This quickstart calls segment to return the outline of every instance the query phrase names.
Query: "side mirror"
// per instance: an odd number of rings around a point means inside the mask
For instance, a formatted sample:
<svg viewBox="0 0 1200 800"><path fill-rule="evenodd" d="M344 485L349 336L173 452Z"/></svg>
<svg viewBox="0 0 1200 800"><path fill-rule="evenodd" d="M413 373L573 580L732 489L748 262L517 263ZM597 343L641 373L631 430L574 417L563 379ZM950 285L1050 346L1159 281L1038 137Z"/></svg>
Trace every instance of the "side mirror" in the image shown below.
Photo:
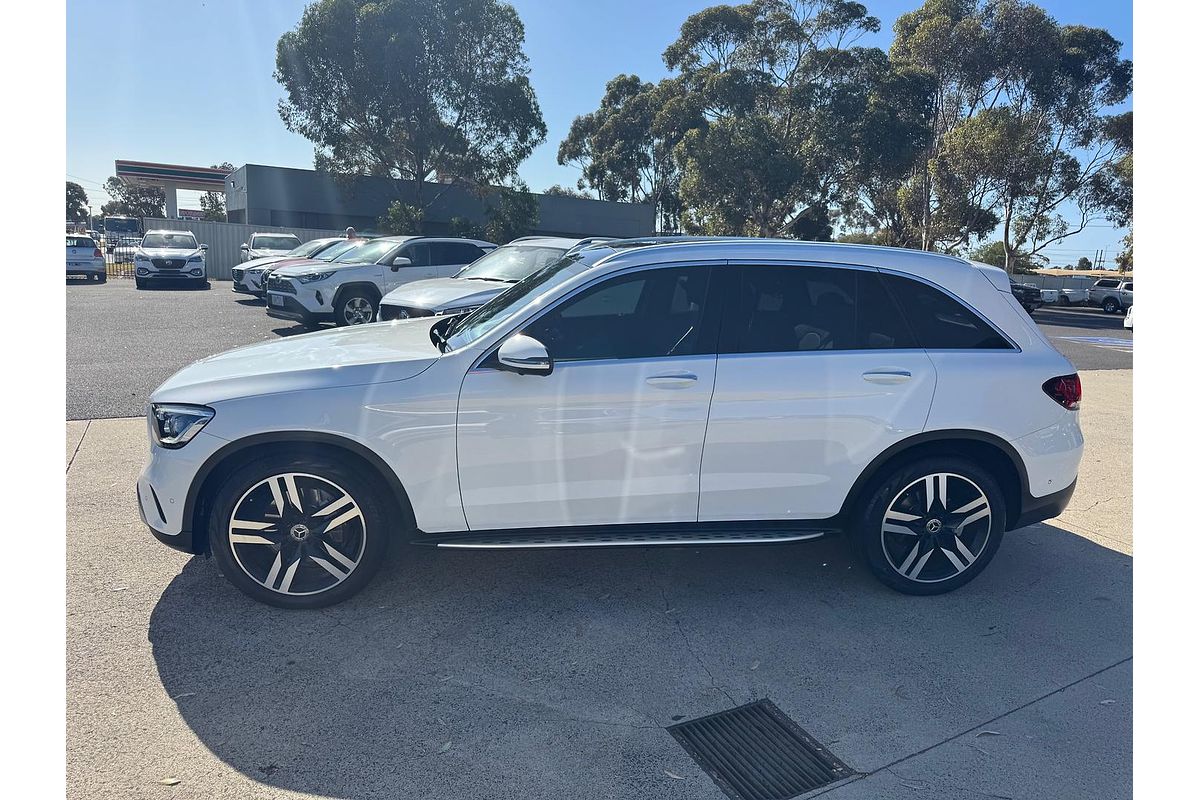
<svg viewBox="0 0 1200 800"><path fill-rule="evenodd" d="M207 251L208 249L208 245L204 243L200 244L199 249L202 251Z"/></svg>
<svg viewBox="0 0 1200 800"><path fill-rule="evenodd" d="M411 259L406 257L396 257L391 263L390 267L393 272L397 271L402 267L410 266L412 263Z"/></svg>
<svg viewBox="0 0 1200 800"><path fill-rule="evenodd" d="M517 334L507 339L497 351L497 358L501 368L522 375L549 375L553 370L553 362L545 346L538 340L521 334Z"/></svg>
<svg viewBox="0 0 1200 800"><path fill-rule="evenodd" d="M239 248L243 251L248 251L249 249L249 245L245 243L243 243Z"/></svg>

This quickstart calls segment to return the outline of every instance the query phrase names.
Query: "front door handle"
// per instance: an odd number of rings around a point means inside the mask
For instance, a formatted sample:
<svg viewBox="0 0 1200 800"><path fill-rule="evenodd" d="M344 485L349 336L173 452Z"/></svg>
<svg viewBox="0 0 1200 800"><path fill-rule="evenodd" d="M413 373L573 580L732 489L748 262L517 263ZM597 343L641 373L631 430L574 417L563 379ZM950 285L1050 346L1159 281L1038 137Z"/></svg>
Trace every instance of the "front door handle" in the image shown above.
<svg viewBox="0 0 1200 800"><path fill-rule="evenodd" d="M647 378L646 383L650 385L665 388L685 388L694 384L698 381L698 376L692 373L683 372L679 373L675 373L655 375Z"/></svg>
<svg viewBox="0 0 1200 800"><path fill-rule="evenodd" d="M864 372L862 376L864 380L875 383L884 384L896 384L908 381L913 377L911 371L896 369L881 369Z"/></svg>

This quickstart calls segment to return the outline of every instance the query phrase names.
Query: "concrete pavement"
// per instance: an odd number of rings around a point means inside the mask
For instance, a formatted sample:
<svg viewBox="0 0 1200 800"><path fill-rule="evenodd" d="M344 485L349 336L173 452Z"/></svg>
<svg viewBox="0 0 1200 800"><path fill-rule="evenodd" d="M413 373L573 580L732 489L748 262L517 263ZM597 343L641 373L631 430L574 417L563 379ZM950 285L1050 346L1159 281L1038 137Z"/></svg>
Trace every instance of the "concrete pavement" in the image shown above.
<svg viewBox="0 0 1200 800"><path fill-rule="evenodd" d="M932 598L902 597L877 584L834 541L787 547L452 554L399 546L373 585L348 603L318 612L282 612L246 600L219 576L212 561L176 553L155 543L138 520L132 486L145 454L145 422L139 418L67 423L68 584L67 589L68 797L723 798L663 727L765 696L862 775L821 793L826 798L998 797L1027 798L1122 797L1131 792L1131 370L1083 373L1086 453L1075 501L1062 518L1010 533L985 575L953 594Z"/></svg>

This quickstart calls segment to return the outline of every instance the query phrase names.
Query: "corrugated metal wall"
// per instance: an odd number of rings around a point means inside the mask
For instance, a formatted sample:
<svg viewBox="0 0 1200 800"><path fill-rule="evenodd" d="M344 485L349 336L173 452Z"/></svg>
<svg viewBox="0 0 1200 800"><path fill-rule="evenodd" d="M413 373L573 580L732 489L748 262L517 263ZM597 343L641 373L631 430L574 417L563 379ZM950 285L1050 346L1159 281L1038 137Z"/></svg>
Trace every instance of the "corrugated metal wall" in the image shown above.
<svg viewBox="0 0 1200 800"><path fill-rule="evenodd" d="M144 218L143 231L158 229L187 230L193 232L199 243L209 245L205 261L209 279L231 280L233 267L240 263L240 246L248 241L253 232L274 232L295 234L303 242L312 239L343 235L345 230L324 230L188 220L177 220L154 218Z"/></svg>

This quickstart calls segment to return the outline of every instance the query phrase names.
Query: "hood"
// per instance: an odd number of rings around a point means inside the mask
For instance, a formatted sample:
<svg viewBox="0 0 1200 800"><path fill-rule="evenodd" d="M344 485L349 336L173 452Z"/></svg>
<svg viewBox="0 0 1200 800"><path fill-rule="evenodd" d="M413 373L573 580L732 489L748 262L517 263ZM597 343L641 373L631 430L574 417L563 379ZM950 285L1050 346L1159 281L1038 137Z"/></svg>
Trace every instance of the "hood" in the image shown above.
<svg viewBox="0 0 1200 800"><path fill-rule="evenodd" d="M451 278L439 278L412 282L401 286L386 295L381 302L385 304L419 308L436 311L457 307L481 305L509 288L512 284L497 281Z"/></svg>
<svg viewBox="0 0 1200 800"><path fill-rule="evenodd" d="M177 372L152 393L151 402L170 402L208 404L236 398L301 390L339 387L404 380L420 374L438 358L439 351L430 339L429 330L437 320L416 319L389 323L380 323L316 332L238 348L197 361Z"/></svg>
<svg viewBox="0 0 1200 800"><path fill-rule="evenodd" d="M278 265L271 273L283 277L295 277L313 271L314 266L320 266L319 271L336 271L375 266L367 264L327 262L313 259L307 259L288 265Z"/></svg>
<svg viewBox="0 0 1200 800"><path fill-rule="evenodd" d="M274 272L276 270L292 266L302 266L309 267L328 263L317 259L293 257L289 258L272 257L257 259L245 263L242 268L249 270L257 268Z"/></svg>
<svg viewBox="0 0 1200 800"><path fill-rule="evenodd" d="M137 247L138 251L150 258L181 259L186 259L195 257L203 254L203 251L199 249L189 250L177 248L151 248Z"/></svg>

